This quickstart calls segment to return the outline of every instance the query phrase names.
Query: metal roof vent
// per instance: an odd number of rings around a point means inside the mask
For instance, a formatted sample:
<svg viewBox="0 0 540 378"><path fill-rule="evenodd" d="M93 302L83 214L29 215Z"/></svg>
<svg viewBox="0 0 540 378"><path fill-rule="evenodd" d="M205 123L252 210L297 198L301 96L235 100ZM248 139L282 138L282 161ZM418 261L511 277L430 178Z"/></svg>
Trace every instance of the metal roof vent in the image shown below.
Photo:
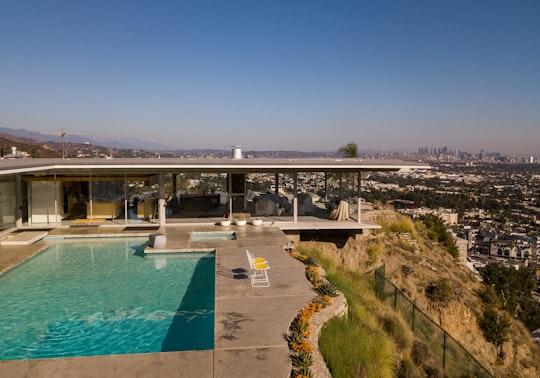
<svg viewBox="0 0 540 378"><path fill-rule="evenodd" d="M243 158L242 154L242 150L240 145L234 145L236 146L232 146L232 159L241 159Z"/></svg>

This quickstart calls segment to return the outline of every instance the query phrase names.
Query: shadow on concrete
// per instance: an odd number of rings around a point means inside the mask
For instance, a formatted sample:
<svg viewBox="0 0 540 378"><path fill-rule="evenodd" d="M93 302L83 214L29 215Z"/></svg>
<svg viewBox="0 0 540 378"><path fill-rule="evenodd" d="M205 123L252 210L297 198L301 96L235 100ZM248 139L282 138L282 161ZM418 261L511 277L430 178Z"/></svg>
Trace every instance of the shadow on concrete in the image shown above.
<svg viewBox="0 0 540 378"><path fill-rule="evenodd" d="M140 231L158 231L160 227L161 226L158 225L154 226L127 226L123 228L123 232Z"/></svg>
<svg viewBox="0 0 540 378"><path fill-rule="evenodd" d="M243 268L235 268L230 270L226 269L218 269L216 270L216 274L218 274L223 277L239 280L245 280L249 278L247 270Z"/></svg>

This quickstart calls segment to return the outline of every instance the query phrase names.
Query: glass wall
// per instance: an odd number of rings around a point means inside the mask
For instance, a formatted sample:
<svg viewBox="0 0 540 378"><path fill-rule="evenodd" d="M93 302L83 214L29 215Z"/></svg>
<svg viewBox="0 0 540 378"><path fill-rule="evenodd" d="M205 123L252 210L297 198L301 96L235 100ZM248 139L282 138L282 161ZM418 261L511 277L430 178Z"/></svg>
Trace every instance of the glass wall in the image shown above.
<svg viewBox="0 0 540 378"><path fill-rule="evenodd" d="M144 179L138 179L128 178L127 183L128 216L127 217L129 223L138 223L144 221L152 221L158 218L158 205L159 191L158 176L157 175Z"/></svg>
<svg viewBox="0 0 540 378"><path fill-rule="evenodd" d="M165 175L164 192L164 196L166 199L166 214L168 219L181 218L216 217L221 217L226 214L228 206L227 183L227 175L218 173L184 173L172 174Z"/></svg>
<svg viewBox="0 0 540 378"><path fill-rule="evenodd" d="M61 183L53 180L44 180L42 181L29 181L28 195L29 213L29 218L28 220L30 224L40 224L59 223L64 217L64 207L63 196L61 196Z"/></svg>
<svg viewBox="0 0 540 378"><path fill-rule="evenodd" d="M14 176L13 178L0 179L0 230L2 230L15 225L16 217L16 184Z"/></svg>
<svg viewBox="0 0 540 378"><path fill-rule="evenodd" d="M131 178L111 176L47 177L38 179L33 178L28 181L28 220L30 225L45 223L71 222L78 223L111 221L115 223L139 223L143 221L152 221L158 218L158 196L159 188L157 176Z"/></svg>
<svg viewBox="0 0 540 378"><path fill-rule="evenodd" d="M27 176L21 186L22 221L34 224L110 222L122 224L175 222L173 218L220 218L232 212L252 216L294 216L293 200L296 195L298 214L328 219L330 210L338 204L338 200L346 198L350 201L355 200L357 174L327 174L323 172L269 173L191 173L170 171L161 175L157 174L147 175L71 175ZM16 190L15 176L0 182L0 225L15 225L16 207L14 201ZM164 206L162 215L164 219L160 222L159 193L163 195Z"/></svg>
<svg viewBox="0 0 540 378"><path fill-rule="evenodd" d="M91 182L91 206L87 206L86 219L109 219L113 220L118 219L125 219L125 202L126 194L125 181L123 178L120 180L113 180L109 178L99 178Z"/></svg>

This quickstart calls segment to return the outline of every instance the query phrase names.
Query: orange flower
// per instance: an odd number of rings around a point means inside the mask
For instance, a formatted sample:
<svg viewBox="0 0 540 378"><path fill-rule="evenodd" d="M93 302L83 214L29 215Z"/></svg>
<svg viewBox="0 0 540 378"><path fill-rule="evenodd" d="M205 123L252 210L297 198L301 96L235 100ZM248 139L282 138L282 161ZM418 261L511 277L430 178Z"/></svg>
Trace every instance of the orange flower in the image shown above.
<svg viewBox="0 0 540 378"><path fill-rule="evenodd" d="M332 300L330 296L326 295L323 298L326 303L328 304L332 304Z"/></svg>
<svg viewBox="0 0 540 378"><path fill-rule="evenodd" d="M297 352L301 352L303 351L309 353L311 353L313 349L311 344L306 340L305 340L300 343L293 343L292 345L292 349Z"/></svg>

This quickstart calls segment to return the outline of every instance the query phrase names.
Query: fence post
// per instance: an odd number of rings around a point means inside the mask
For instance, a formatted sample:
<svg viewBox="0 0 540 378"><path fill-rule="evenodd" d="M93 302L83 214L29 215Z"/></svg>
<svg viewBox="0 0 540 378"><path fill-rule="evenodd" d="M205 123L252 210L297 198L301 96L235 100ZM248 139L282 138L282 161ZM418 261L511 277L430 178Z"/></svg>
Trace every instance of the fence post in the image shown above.
<svg viewBox="0 0 540 378"><path fill-rule="evenodd" d="M426 317L438 329L443 332L443 348L442 365L443 369L446 369L446 356L447 338L450 337L454 344L472 360L475 365L475 369L480 369L483 374L479 376L486 376L493 377L493 374L485 367L466 349L450 335L438 324L436 323L430 318L420 309L419 309L421 316ZM417 306L398 289L391 281L387 280L381 271L384 272L384 265L375 271L375 278L381 278L384 293L386 294L385 288L387 284L394 287L394 311L397 307L397 294L403 295L405 300L412 304L412 310L411 329L414 334L415 328L415 315ZM425 342L433 335L417 335L422 340ZM422 321L419 327L422 328ZM461 367L465 369L465 366Z"/></svg>
<svg viewBox="0 0 540 378"><path fill-rule="evenodd" d="M443 356L442 360L443 364L443 370L445 369L446 351L446 343L447 335L446 331L444 331L443 336Z"/></svg>

